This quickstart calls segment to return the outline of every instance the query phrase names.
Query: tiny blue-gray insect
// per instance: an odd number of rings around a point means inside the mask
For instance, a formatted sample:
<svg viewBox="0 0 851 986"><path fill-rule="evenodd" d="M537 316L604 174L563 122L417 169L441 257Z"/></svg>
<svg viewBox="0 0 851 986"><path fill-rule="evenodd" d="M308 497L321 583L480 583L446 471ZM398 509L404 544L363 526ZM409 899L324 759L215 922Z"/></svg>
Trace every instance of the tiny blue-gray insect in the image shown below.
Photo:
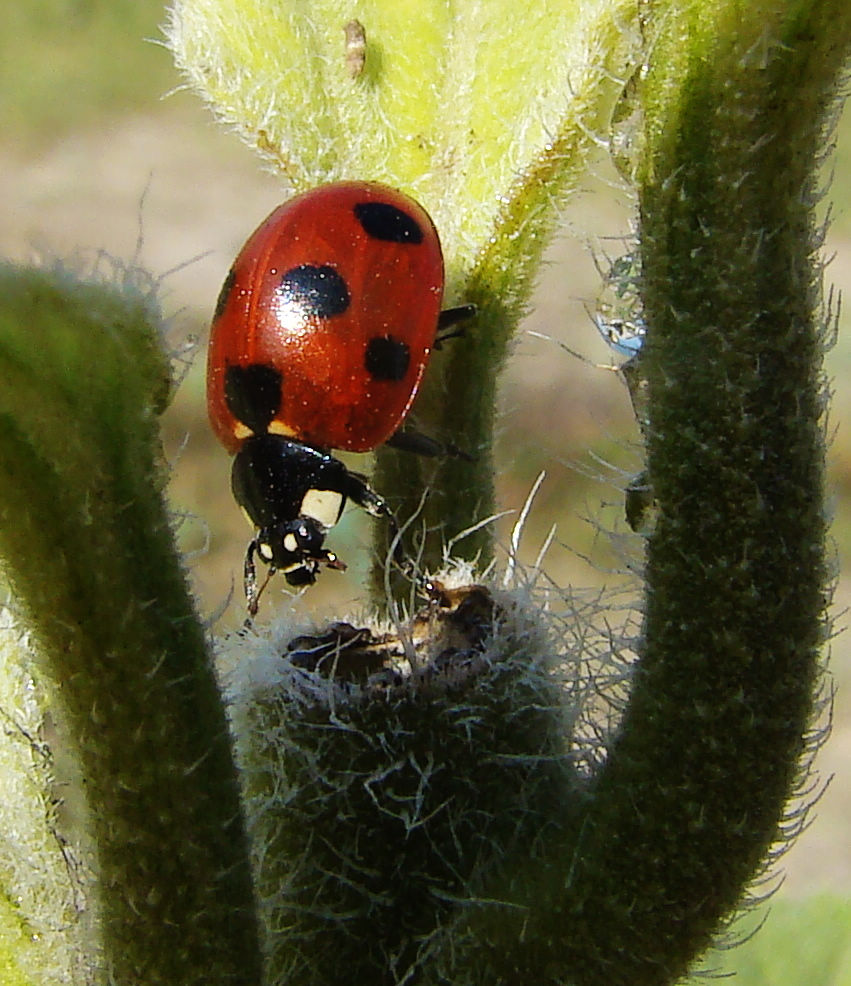
<svg viewBox="0 0 851 986"><path fill-rule="evenodd" d="M646 325L640 317L633 320L615 317L608 318L602 315L597 315L594 320L597 328L603 338L612 349L619 354L631 358L639 354L644 344L646 333Z"/></svg>

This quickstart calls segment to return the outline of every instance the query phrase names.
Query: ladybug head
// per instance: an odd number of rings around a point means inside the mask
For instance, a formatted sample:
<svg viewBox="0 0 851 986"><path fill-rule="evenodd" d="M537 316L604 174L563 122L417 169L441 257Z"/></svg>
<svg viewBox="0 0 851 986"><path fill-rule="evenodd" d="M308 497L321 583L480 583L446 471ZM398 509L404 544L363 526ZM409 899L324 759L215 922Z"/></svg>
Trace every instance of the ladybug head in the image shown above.
<svg viewBox="0 0 851 986"><path fill-rule="evenodd" d="M323 548L325 528L313 518L301 517L287 521L260 530L256 540L256 549L259 556L273 568L284 573L288 584L298 587L314 584L320 565L340 570L345 569L345 564L333 553Z"/></svg>

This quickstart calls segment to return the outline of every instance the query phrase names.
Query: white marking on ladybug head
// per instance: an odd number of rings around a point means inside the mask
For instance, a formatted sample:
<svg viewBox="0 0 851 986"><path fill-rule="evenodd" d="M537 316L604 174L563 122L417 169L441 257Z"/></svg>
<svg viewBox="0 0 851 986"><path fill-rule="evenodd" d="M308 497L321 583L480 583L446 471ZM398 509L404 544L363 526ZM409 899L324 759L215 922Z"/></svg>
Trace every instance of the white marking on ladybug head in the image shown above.
<svg viewBox="0 0 851 986"><path fill-rule="evenodd" d="M298 550L298 541L293 533L287 533L283 539L283 546L286 551L293 553Z"/></svg>
<svg viewBox="0 0 851 986"><path fill-rule="evenodd" d="M326 530L334 526L338 521L343 505L344 499L342 494L333 490L322 490L310 489L305 495L301 505L300 514L314 520Z"/></svg>
<svg viewBox="0 0 851 986"><path fill-rule="evenodd" d="M257 549L258 553L266 562L270 563L273 559L273 552L272 548L268 543L260 542Z"/></svg>

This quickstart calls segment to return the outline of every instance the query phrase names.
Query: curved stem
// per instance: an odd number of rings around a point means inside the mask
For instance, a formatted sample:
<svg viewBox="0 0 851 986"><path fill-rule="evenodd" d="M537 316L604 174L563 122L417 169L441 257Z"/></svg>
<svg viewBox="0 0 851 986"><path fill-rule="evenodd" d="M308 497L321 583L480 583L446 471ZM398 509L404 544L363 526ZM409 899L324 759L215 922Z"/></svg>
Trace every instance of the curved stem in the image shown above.
<svg viewBox="0 0 851 986"><path fill-rule="evenodd" d="M169 379L158 336L160 323L148 299L136 291L76 282L67 273L0 268L0 361L4 383L0 403L0 500L3 516L0 543L6 573L55 696L55 711L86 785L91 841L96 850L94 892L101 933L101 954L96 961L115 982L156 984L259 983L260 965L246 844L226 721L203 631L195 616L173 540L164 501L156 418Z"/></svg>
<svg viewBox="0 0 851 986"><path fill-rule="evenodd" d="M745 18L731 2L707 30L701 3L662 24L645 93L647 155L640 188L641 250L648 338L641 366L649 381L648 469L659 507L659 522L647 545L645 621L641 656L623 725L579 823L563 908L543 925L559 925L575 982L658 984L678 978L735 906L776 839L782 841L786 804L800 778L815 713L828 598L822 497L824 380L820 366L825 340L813 212L818 151L851 40L851 13L844 2L817 0L811 3L771 5Z"/></svg>

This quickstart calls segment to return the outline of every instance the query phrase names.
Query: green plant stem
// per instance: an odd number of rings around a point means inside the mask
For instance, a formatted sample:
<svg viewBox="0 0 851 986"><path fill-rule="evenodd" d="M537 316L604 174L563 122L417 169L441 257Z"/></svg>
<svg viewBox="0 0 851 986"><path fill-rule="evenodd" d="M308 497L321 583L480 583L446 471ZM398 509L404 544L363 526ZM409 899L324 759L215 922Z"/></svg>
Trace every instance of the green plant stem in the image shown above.
<svg viewBox="0 0 851 986"><path fill-rule="evenodd" d="M662 23L645 92L645 164L640 184L641 244L648 340L642 364L649 379L648 467L661 515L648 545L644 640L626 717L581 824L567 887L568 905L545 921L546 929L562 928L574 983L640 986L670 982L682 974L736 904L781 832L812 728L827 600L822 495L824 382L821 369L824 334L813 210L819 150L851 38L851 12L843 0L817 0L812 3L763 5L745 15L734 2L708 16L699 2Z"/></svg>
<svg viewBox="0 0 851 986"><path fill-rule="evenodd" d="M493 448L498 381L511 341L527 308L537 268L558 216L554 204L564 199L580 183L591 149L590 134L576 123L584 117L577 108L516 186L496 221L494 233L469 276L461 302L476 305L476 317L464 324L461 338L449 340L433 353L424 384L411 413L414 427L465 454L425 459L387 447L377 449L374 480L398 514L400 522L411 524L402 539L408 557L416 558L421 571L434 572L441 568L450 545L452 557L472 560L483 571L494 557L493 516L496 508ZM385 601L384 565L387 554L387 534L380 527L376 532L376 563L373 569L373 603L381 608ZM609 38L615 51L623 38ZM610 79L600 85L604 94Z"/></svg>
<svg viewBox="0 0 851 986"><path fill-rule="evenodd" d="M429 381L417 403L415 425L424 433L455 446L467 456L450 455L432 459L388 448L377 451L374 483L387 497L402 524L411 524L402 539L408 557L417 558L421 570L434 572L440 569L449 540L495 513L493 438L497 375L502 364L512 321L492 298L477 297L479 311L473 323L465 331L464 337L449 341L432 358ZM493 553L493 532L490 525L483 526L457 543L452 554L487 564ZM387 531L376 529L376 564L373 573L373 601L381 605L387 600L384 585L384 562L387 550Z"/></svg>
<svg viewBox="0 0 851 986"><path fill-rule="evenodd" d="M4 383L0 406L0 552L22 618L31 628L46 677L54 684L56 709L65 739L79 758L89 810L90 841L96 848L94 901L102 937L97 963L107 982L147 984L259 983L259 956L243 825L225 718L212 667L174 547L164 503L156 418L167 378L154 311L139 292L76 282L65 273L0 269L0 361Z"/></svg>

